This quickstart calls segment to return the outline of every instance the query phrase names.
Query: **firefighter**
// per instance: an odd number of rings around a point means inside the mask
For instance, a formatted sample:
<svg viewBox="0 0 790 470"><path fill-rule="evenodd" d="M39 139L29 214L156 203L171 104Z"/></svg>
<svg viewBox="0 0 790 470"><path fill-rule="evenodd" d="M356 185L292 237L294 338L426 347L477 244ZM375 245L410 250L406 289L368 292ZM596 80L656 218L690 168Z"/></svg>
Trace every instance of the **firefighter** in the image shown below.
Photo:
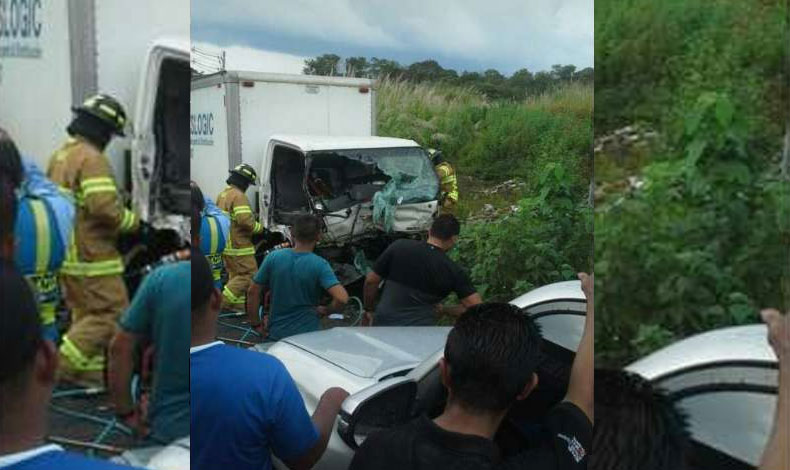
<svg viewBox="0 0 790 470"><path fill-rule="evenodd" d="M456 174L454 169L448 162L443 159L441 151L430 149L429 154L440 181L440 213L453 213L458 201L459 194Z"/></svg>
<svg viewBox="0 0 790 470"><path fill-rule="evenodd" d="M63 146L52 155L47 174L60 190L74 199L76 206L75 225L61 273L61 281L67 306L71 313L71 325L64 336L60 349L60 378L84 386L102 386L106 362L105 351L116 330L116 325L121 313L129 304L128 293L122 277L124 270L123 261L116 247L118 235L137 231L140 225L138 217L121 203L109 159L102 153L114 136L123 136L127 117L121 104L110 96L99 94L89 98L80 106L73 109L75 116L67 128L69 137Z"/></svg>
<svg viewBox="0 0 790 470"><path fill-rule="evenodd" d="M232 169L227 180L228 187L221 192L217 200L217 206L231 219L230 232L230 237L223 253L223 259L228 275L228 282L223 291L223 309L233 311L245 311L245 297L252 278L258 268L255 256L255 248L252 242L252 236L263 232L263 227L255 218L245 193L250 184L255 184L257 177L256 172L250 165L242 164Z"/></svg>

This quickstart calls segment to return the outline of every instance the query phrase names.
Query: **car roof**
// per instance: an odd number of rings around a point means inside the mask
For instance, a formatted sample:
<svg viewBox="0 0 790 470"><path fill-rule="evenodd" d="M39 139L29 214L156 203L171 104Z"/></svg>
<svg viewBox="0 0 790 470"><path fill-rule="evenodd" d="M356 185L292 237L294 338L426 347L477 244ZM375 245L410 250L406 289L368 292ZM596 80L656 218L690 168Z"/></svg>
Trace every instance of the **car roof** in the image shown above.
<svg viewBox="0 0 790 470"><path fill-rule="evenodd" d="M715 363L732 362L763 362L776 363L777 359L767 340L767 327L761 324L753 325L729 327L703 333L681 340L630 364L625 369L640 375L649 380L654 380L666 375L685 369L703 366Z"/></svg>
<svg viewBox="0 0 790 470"><path fill-rule="evenodd" d="M415 141L407 139L374 136L370 137L360 136L324 136L308 135L286 134L276 134L270 137L272 141L277 141L295 147L304 152L332 150L387 148L420 147Z"/></svg>
<svg viewBox="0 0 790 470"><path fill-rule="evenodd" d="M584 302L586 299L581 288L581 282L577 280L559 282L540 287L530 291L509 302L521 308L525 308L549 301L570 300L575 300Z"/></svg>

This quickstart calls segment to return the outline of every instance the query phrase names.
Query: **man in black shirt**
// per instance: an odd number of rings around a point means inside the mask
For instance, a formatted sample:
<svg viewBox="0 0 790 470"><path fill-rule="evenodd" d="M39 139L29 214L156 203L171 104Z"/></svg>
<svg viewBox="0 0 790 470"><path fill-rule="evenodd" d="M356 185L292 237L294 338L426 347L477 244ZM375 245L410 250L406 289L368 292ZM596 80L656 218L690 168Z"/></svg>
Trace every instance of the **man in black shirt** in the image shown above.
<svg viewBox="0 0 790 470"><path fill-rule="evenodd" d="M503 470L586 469L592 434L593 404L593 316L592 279L585 274L580 274L587 299L587 313L584 332L572 367L569 387L565 399L549 411L542 427L542 435L531 448L503 462L492 439L508 411L517 401L525 399L538 384L537 367L541 337L533 321L513 305L498 303L488 303L472 307L458 319L447 340L444 356L439 365L443 382L448 391L447 405L443 413L434 420L423 417L403 426L370 435L356 453L348 470L441 470L446 469Z"/></svg>
<svg viewBox="0 0 790 470"><path fill-rule="evenodd" d="M460 224L454 216L446 214L436 218L432 224L427 242L412 240L398 240L391 244L378 259L365 281L364 294L367 322L373 321L376 326L431 326L436 324L437 316L446 315L458 316L471 306L482 302L466 273L445 254L456 244L460 230ZM439 305L451 292L455 292L461 302L460 306L438 309ZM386 280L380 302L372 314L382 280Z"/></svg>

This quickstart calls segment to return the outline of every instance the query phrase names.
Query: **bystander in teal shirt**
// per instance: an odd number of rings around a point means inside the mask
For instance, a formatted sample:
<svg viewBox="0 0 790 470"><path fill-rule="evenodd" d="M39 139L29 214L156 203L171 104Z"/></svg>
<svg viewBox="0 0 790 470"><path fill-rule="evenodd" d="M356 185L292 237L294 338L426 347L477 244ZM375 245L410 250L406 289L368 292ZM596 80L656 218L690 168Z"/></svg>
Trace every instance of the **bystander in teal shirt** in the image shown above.
<svg viewBox="0 0 790 470"><path fill-rule="evenodd" d="M130 333L148 338L154 345L154 365L153 388L150 407L151 438L163 442L169 442L188 435L190 431L190 362L189 352L191 340L191 263L186 261L163 266L150 273L144 280L133 299L130 307L123 315L120 322L122 329Z"/></svg>
<svg viewBox="0 0 790 470"><path fill-rule="evenodd" d="M327 290L339 283L329 263L323 258L313 253L295 252L291 249L280 249L267 255L252 281L271 290L271 299L269 325L269 339L276 341L294 335L319 330L321 326L316 309L319 302Z"/></svg>

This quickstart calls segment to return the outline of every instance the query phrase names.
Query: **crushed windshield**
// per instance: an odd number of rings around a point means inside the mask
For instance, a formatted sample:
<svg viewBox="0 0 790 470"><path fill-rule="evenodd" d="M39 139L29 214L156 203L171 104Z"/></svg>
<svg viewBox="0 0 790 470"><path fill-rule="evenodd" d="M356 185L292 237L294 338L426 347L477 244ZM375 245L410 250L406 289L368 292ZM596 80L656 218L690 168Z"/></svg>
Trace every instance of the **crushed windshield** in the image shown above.
<svg viewBox="0 0 790 470"><path fill-rule="evenodd" d="M381 212L380 217L390 219L396 205L426 202L436 199L438 191L438 180L430 161L423 150L418 147L401 148L357 149L313 152L309 154L310 163L308 171L307 186L311 196L319 200L329 212L337 211L362 202L374 202L374 214Z"/></svg>

